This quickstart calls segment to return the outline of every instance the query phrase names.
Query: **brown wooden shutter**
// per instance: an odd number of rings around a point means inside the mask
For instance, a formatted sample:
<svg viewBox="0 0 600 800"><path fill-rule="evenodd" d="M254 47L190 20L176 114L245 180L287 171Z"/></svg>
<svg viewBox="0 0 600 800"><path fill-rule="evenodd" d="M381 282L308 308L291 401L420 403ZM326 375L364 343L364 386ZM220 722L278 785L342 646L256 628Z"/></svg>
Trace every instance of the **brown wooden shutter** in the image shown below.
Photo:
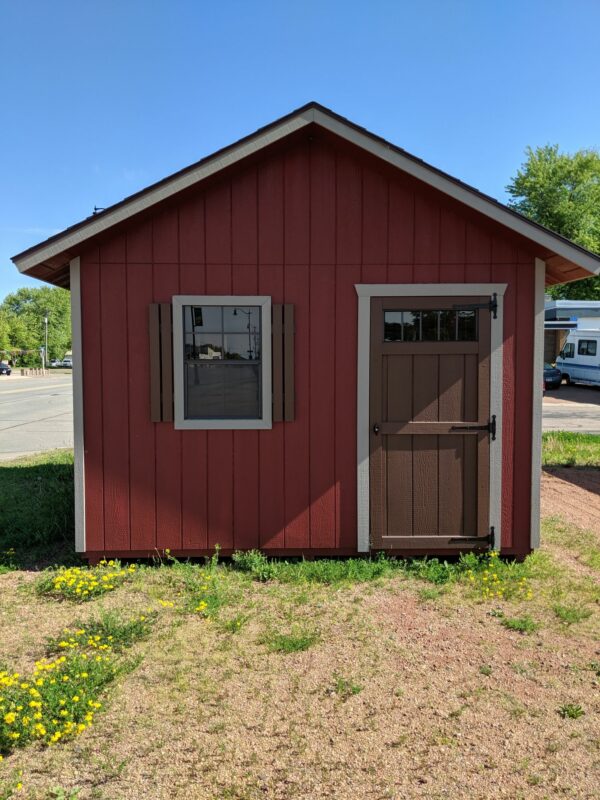
<svg viewBox="0 0 600 800"><path fill-rule="evenodd" d="M169 422L173 420L173 370L172 347L172 314L171 303L156 303L149 306L150 382L150 397L151 421L156 422L164 421Z"/></svg>
<svg viewBox="0 0 600 800"><path fill-rule="evenodd" d="M295 416L294 383L294 306L290 304L273 304L272 309L272 381L273 403L273 422L293 421Z"/></svg>

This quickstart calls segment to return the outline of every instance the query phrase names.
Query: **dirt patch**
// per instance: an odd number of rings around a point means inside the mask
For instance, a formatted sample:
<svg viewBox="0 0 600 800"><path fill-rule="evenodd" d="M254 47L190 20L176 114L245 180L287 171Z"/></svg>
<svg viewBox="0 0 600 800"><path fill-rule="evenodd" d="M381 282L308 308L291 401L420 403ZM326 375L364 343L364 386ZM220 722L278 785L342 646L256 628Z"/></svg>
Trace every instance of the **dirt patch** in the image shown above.
<svg viewBox="0 0 600 800"><path fill-rule="evenodd" d="M544 470L542 474L541 495L542 516L558 516L583 529L600 532L600 470L594 469L562 468L552 468Z"/></svg>

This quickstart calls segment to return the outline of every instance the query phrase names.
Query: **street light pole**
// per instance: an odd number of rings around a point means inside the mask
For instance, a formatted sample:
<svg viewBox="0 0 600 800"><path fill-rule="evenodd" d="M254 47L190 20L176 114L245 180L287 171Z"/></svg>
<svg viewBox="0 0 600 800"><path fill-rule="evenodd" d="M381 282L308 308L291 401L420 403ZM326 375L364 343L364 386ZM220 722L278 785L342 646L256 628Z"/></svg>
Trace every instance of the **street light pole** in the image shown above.
<svg viewBox="0 0 600 800"><path fill-rule="evenodd" d="M44 318L45 328L45 347L44 352L46 365L48 362L48 311L47 311Z"/></svg>

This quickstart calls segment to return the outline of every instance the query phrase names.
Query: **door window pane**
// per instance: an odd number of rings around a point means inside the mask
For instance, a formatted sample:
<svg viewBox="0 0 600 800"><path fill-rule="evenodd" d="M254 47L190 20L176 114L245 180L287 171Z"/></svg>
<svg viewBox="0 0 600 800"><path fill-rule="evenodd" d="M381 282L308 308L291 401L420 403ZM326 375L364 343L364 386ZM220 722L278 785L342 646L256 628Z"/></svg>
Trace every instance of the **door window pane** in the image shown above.
<svg viewBox="0 0 600 800"><path fill-rule="evenodd" d="M384 342L421 342L444 341L448 342L465 341L477 341L478 335L478 310L471 310L457 311L453 309L418 310L384 310Z"/></svg>
<svg viewBox="0 0 600 800"><path fill-rule="evenodd" d="M474 309L473 311L458 311L457 340L460 341L476 341L478 337L477 330L477 313Z"/></svg>
<svg viewBox="0 0 600 800"><path fill-rule="evenodd" d="M438 326L439 320L439 311L423 311L421 314L421 341L439 341L439 336Z"/></svg>
<svg viewBox="0 0 600 800"><path fill-rule="evenodd" d="M385 311L384 316L384 341L402 341L403 337L402 332L402 318L403 312L399 311Z"/></svg>

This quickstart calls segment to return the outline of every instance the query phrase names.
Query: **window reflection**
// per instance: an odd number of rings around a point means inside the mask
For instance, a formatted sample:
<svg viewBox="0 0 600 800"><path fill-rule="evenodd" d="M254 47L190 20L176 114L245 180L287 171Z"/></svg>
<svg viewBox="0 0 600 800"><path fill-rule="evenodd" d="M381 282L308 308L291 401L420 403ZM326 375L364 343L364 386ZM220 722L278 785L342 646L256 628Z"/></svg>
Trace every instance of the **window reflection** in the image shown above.
<svg viewBox="0 0 600 800"><path fill-rule="evenodd" d="M455 341L476 341L478 337L478 316L476 310L459 311L448 309L438 310L406 311L388 310L384 311L384 342Z"/></svg>
<svg viewBox="0 0 600 800"><path fill-rule="evenodd" d="M185 419L220 419L235 418L257 419L261 417L261 395L262 351L260 306L186 306L183 310L184 332L185 390Z"/></svg>

